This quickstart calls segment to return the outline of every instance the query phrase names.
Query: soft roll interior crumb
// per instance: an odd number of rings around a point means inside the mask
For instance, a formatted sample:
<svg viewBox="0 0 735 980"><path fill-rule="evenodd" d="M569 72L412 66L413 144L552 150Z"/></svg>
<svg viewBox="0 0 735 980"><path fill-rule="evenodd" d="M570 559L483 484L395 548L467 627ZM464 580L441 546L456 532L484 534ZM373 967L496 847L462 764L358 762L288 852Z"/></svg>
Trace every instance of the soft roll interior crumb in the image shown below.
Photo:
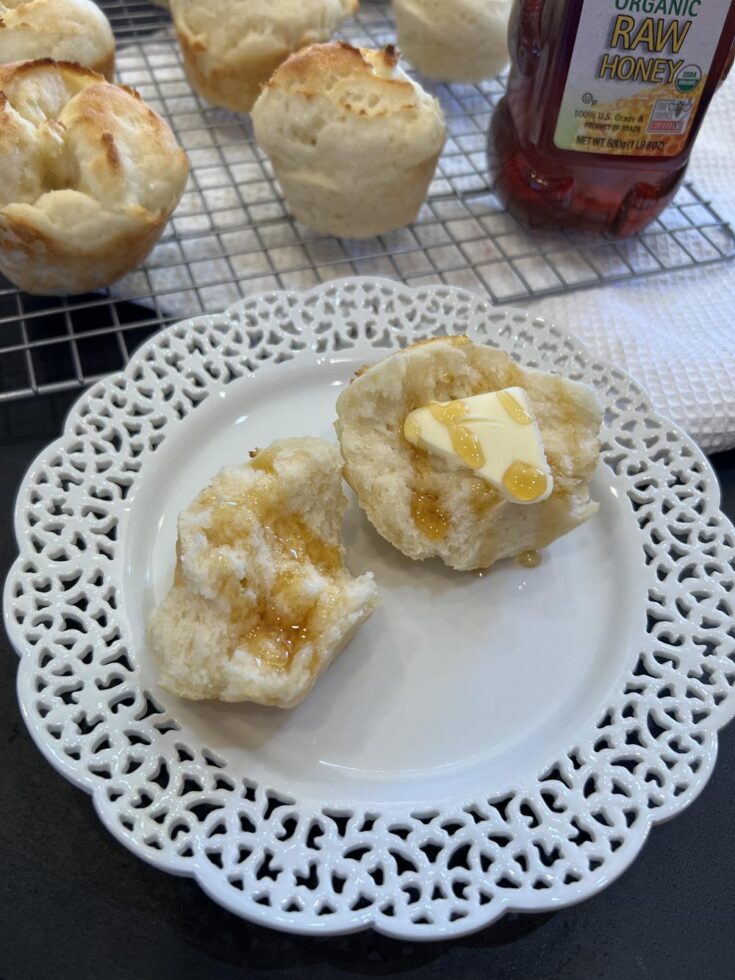
<svg viewBox="0 0 735 980"><path fill-rule="evenodd" d="M341 482L339 449L320 439L285 439L254 455L252 463L225 468L180 517L175 584L149 621L149 639L160 668L160 684L180 696L193 699L216 698L226 701L251 701L288 708L300 703L377 603L377 590L371 574L353 578L345 567L340 527L347 502Z"/></svg>

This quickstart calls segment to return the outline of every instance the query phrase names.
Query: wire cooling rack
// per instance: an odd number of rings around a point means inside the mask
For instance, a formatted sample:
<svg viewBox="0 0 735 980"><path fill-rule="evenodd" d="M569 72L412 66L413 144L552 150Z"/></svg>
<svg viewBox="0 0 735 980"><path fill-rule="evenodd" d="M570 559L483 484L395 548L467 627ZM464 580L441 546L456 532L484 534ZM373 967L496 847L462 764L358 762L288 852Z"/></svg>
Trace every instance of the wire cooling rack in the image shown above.
<svg viewBox="0 0 735 980"><path fill-rule="evenodd" d="M611 238L526 232L502 207L488 187L486 138L490 117L504 90L501 78L474 86L427 85L441 100L447 119L449 137L426 203L415 225L363 243L318 236L291 219L276 185L269 162L253 141L249 118L206 106L195 96L185 76L168 13L144 0L99 0L113 26L118 45L117 72L119 82L134 86L170 123L190 158L192 172L188 189L162 239L143 267L106 290L67 299L29 297L0 279L0 401L80 387L124 365L133 349L163 324L188 316L219 311L245 295L273 289L303 288L346 275L384 275L414 284L441 281L487 293L494 302L510 304L574 289L721 262L735 254L733 231L688 183L661 217L640 236L624 243ZM345 26L340 35L358 45L381 46L396 39L388 3L363 1L359 14Z"/></svg>

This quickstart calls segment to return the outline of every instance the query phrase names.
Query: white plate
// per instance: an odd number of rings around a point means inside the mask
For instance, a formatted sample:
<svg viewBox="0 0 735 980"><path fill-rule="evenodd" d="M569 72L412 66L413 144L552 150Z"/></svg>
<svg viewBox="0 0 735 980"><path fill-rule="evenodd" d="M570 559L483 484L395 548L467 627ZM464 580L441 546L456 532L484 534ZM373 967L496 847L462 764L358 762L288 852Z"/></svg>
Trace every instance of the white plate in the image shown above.
<svg viewBox="0 0 735 980"><path fill-rule="evenodd" d="M734 714L733 528L718 511L718 488L705 458L677 428L654 415L644 394L624 373L594 361L566 334L523 313L501 313L471 294L442 286L414 290L381 280L348 280L303 294L270 294L244 301L222 316L188 321L161 332L139 351L124 373L97 384L72 410L63 436L33 464L19 492L15 521L21 553L6 582L4 617L20 655L18 695L30 732L53 766L90 793L108 829L143 859L172 872L193 875L214 899L244 917L295 932L332 934L372 926L391 935L427 939L479 929L509 909L546 910L581 900L604 887L634 859L652 822L670 817L693 799L705 783L716 756L716 730ZM587 525L551 546L535 571L504 562L483 576L452 573L437 562L411 563L379 539L352 505L345 535L353 572L375 571L384 603L300 708L288 713L255 706L184 702L159 689L145 642L146 615L171 585L177 515L223 465L244 460L249 449L286 435L333 436L334 399L358 367L408 342L448 330L504 347L522 362L594 384L606 408L603 459L592 485L601 513Z"/></svg>

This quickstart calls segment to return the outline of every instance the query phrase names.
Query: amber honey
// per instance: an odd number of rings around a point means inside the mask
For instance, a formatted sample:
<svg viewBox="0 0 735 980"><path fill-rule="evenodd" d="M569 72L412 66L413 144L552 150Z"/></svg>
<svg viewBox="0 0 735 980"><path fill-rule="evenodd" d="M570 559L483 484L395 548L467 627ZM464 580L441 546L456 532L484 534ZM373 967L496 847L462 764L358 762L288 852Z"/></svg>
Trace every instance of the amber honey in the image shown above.
<svg viewBox="0 0 735 980"><path fill-rule="evenodd" d="M443 509L438 495L429 491L413 490L411 497L411 512L414 523L418 530L428 538L432 540L441 540L448 534L451 522L450 515Z"/></svg>
<svg viewBox="0 0 735 980"><path fill-rule="evenodd" d="M232 641L230 656L239 648L245 648L257 658L275 668L288 669L301 649L318 638L321 597L305 587L304 576L309 564L326 576L337 574L342 567L341 547L324 542L299 516L280 510L273 480L242 490L233 486L226 491L209 489L202 494L202 506L211 512L206 533L210 546L217 551L219 594L229 608ZM238 581L226 556L226 548L236 548L243 539L253 534L256 526L266 538L274 557L274 580L265 596L262 589L251 588L247 578ZM251 464L252 468L268 474L273 473L273 459L267 452L258 452Z"/></svg>
<svg viewBox="0 0 735 980"><path fill-rule="evenodd" d="M446 405L435 403L429 406L432 414L436 420L447 428L454 451L461 460L469 467L473 469L479 469L485 465L485 457L478 436L463 424L469 413L466 403L459 401Z"/></svg>
<svg viewBox="0 0 735 980"><path fill-rule="evenodd" d="M692 148L711 98L733 62L735 30L735 3L719 0L704 3L683 0L515 0L509 28L509 45L512 65L507 92L493 116L489 142L489 160L496 191L512 213L533 227L605 230L620 236L633 235L654 220L673 198L685 174Z"/></svg>

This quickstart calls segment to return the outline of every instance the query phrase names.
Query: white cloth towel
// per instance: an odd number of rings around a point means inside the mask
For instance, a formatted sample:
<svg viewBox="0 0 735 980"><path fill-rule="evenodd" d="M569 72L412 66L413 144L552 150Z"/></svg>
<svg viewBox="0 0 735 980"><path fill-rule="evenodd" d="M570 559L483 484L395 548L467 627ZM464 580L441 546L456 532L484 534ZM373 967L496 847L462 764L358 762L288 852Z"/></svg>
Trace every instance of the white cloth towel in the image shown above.
<svg viewBox="0 0 735 980"><path fill-rule="evenodd" d="M534 311L576 334L596 356L618 363L646 387L658 409L686 429L706 453L735 447L735 261L715 266L664 275L535 301L529 305ZM735 224L735 70L715 95L696 143L688 174L700 194L712 202L721 217Z"/></svg>

